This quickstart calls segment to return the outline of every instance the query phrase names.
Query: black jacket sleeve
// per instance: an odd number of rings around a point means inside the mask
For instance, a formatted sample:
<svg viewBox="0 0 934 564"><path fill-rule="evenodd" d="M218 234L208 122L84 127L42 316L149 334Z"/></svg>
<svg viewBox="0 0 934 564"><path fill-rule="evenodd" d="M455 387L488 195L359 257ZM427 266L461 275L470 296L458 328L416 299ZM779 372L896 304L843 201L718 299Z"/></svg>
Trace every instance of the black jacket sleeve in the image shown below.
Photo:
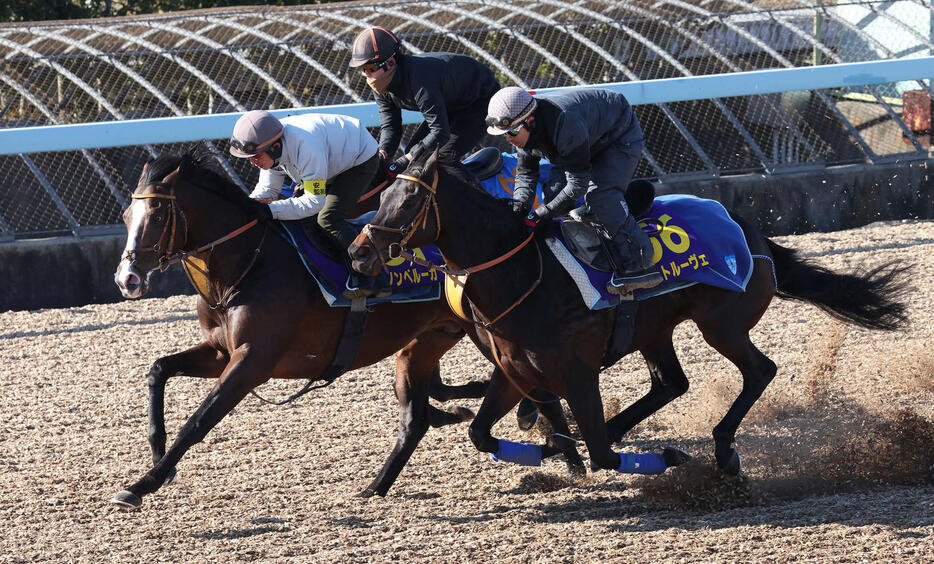
<svg viewBox="0 0 934 564"><path fill-rule="evenodd" d="M539 179L540 171L540 161L538 157L520 149L517 153L517 165L513 198L522 203L524 207L531 209L536 195L536 190Z"/></svg>
<svg viewBox="0 0 934 564"><path fill-rule="evenodd" d="M386 94L376 96L376 102L380 118L379 150L384 152L390 160L401 142L402 134L402 125L401 108L394 103L390 95Z"/></svg>
<svg viewBox="0 0 934 564"><path fill-rule="evenodd" d="M554 145L559 151L558 158L554 159L554 164L559 165L566 171L567 182L564 188L556 197L535 212L542 217L550 217L566 213L572 209L578 199L586 193L591 179L591 162L590 141L587 129L585 125L574 120L567 120L563 114L558 120L554 132Z"/></svg>
<svg viewBox="0 0 934 564"><path fill-rule="evenodd" d="M443 93L437 83L429 82L420 86L415 94L414 99L419 111L421 112L428 127L429 131L422 140L410 149L410 153L416 156L423 151L431 151L445 144L450 139L450 127L448 119L448 112Z"/></svg>

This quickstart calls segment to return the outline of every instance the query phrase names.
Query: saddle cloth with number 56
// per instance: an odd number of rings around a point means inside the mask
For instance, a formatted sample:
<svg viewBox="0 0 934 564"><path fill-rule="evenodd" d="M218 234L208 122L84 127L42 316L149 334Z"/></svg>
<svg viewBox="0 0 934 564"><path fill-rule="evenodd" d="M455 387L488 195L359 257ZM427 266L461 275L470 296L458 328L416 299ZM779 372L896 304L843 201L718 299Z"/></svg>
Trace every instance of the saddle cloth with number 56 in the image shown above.
<svg viewBox="0 0 934 564"><path fill-rule="evenodd" d="M744 291L752 272L752 258L742 230L719 202L690 195L674 194L655 197L651 210L638 222L649 235L654 249L653 264L666 280L657 287L635 291L632 298L638 301L700 283L740 292ZM619 303L619 297L606 293L605 288L610 273L594 270L573 258L566 243L559 236L547 239L549 247L578 285L585 303L592 309L612 307Z"/></svg>

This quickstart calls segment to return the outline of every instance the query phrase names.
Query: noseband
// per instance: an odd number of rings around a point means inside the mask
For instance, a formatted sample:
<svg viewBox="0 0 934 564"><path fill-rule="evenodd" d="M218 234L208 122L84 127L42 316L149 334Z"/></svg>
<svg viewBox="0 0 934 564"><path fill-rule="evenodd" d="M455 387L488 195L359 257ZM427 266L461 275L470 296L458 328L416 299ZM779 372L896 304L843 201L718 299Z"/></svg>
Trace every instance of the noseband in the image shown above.
<svg viewBox="0 0 934 564"><path fill-rule="evenodd" d="M171 265L181 261L204 274L207 273L187 258L212 249L218 245L240 235L259 223L259 219L254 219L224 236L190 251L174 250L184 248L188 242L189 224L183 210L177 205L174 190L174 184L168 181L179 172L177 168L161 182L149 185L160 188L168 187L168 194L154 193L132 194L131 199L162 199L168 202L166 220L161 234L154 246L128 250L123 257L132 267L137 261L137 252L156 252L158 264L147 272L147 277L156 270L163 272ZM252 268L256 261L268 230L264 230L262 238L253 253L251 261L240 276L214 305L208 305L213 309L224 307L234 292L237 286ZM184 241L180 245L176 245L176 234L180 222L183 226ZM206 301L210 302L209 297L195 285ZM168 242L163 246L163 241L167 238Z"/></svg>

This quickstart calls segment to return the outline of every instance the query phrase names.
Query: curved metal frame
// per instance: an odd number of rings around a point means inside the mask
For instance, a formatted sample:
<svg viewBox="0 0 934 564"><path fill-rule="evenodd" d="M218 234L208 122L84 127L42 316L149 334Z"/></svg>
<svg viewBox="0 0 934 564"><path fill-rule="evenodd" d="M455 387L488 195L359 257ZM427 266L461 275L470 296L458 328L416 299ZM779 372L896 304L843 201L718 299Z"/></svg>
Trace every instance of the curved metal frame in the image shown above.
<svg viewBox="0 0 934 564"><path fill-rule="evenodd" d="M728 0L718 5L737 7L737 13L707 10L707 4L680 0L620 5L613 0L536 0L517 5L504 0L440 1L427 5L411 2L389 2L306 7L258 12L231 10L196 15L174 14L121 19L110 22L62 22L0 28L0 48L5 62L24 57L50 69L68 86L67 97L82 92L115 120L126 119L118 104L121 97L137 85L173 116L187 115L145 70L135 69L111 55L135 46L154 56L149 66L164 58L207 87L210 100L215 94L239 112L248 109L226 88L182 54L191 45L221 54L294 107L302 107L301 97L240 51L238 46L253 37L262 46L294 58L355 102L364 99L348 79L301 49L299 34L347 46L354 31L388 17L401 21L395 26L410 53L420 53L411 28L455 41L463 51L481 60L513 83L528 88L527 78L499 59L494 51L461 35L463 28L500 33L551 65L571 84L587 84L571 63L525 29L545 26L565 36L574 52L602 62L631 81L640 78L632 68L577 28L578 23L607 25L620 32L620 37L687 78L694 75L688 66L661 43L639 32L628 16L650 21L732 72L742 70L702 35L672 22L673 13L710 22L750 44L782 66L792 68L794 64L738 20L748 15L771 19L767 23L803 42L828 61L842 62L840 57L822 41L816 30L803 28L793 16L811 10L860 38L878 52L895 57L894 51L860 27L833 13L832 6L810 0L795 0L798 9L763 9L746 0ZM48 121L57 124L56 112L29 90L34 80L47 76L39 66L25 83L9 72L0 71L0 82L23 100ZM834 98L818 89L816 97L848 132L866 161L874 164L894 157L877 155L857 127L844 115ZM778 166L755 140L751 132L721 99L710 99L768 173ZM767 95L762 100L812 162L819 160L818 151L790 114ZM720 170L687 127L665 103L656 106L695 153L708 175L720 175ZM934 52L934 42L880 7L884 2L865 2L867 17L886 20L913 39L915 43ZM876 87L866 89L911 143L916 154L928 151ZM107 66L127 77L124 92L110 92L91 84L89 77ZM126 202L117 182L90 150L82 150L82 156L122 206ZM27 155L19 155L77 232L77 223L37 166ZM245 191L244 183L212 141L203 141L217 161ZM80 76L69 69L64 57L85 56L92 65ZM668 176L648 149L643 154L657 176ZM110 52L94 43L112 38L124 43ZM65 47L52 56L43 53L47 40ZM919 87L934 95L930 81L918 80ZM934 18L934 4L918 1ZM207 35L218 30L226 33L221 41ZM153 145L142 146L152 156L158 155ZM8 225L0 220L0 235L8 231ZM153 34L168 34L156 40L149 39ZM68 33L75 27L86 33Z"/></svg>

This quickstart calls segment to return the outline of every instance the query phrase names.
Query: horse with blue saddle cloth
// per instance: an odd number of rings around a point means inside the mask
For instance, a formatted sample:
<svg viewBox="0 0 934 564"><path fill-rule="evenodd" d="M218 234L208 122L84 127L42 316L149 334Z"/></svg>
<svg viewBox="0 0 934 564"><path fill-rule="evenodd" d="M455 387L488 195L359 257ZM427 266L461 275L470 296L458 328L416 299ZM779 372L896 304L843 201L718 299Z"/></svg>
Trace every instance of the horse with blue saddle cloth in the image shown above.
<svg viewBox="0 0 934 564"><path fill-rule="evenodd" d="M641 219L660 247L655 263L678 289L618 303L617 307L591 308L603 298L585 301L567 266L550 249L556 240L569 243L559 228L568 221L541 223L531 233L506 202L461 181L430 155L414 162L407 177L400 177L383 194L378 212L351 247L355 270L371 274L398 247L437 244L447 261L446 269L458 283L445 283L452 309L479 328L473 339L497 367L469 435L476 448L501 460L537 465L545 448L568 443L551 439L542 445L509 441L492 436L492 426L523 398L545 405L536 389L564 398L574 415L595 467L623 472L644 471L656 473L671 465L664 453L616 453L610 447L630 429L687 390L688 382L671 343L675 326L692 319L708 344L738 367L744 380L742 390L713 432L715 461L727 474L738 475L742 462L734 444L737 427L776 373L778 367L752 343L749 334L775 296L810 302L840 320L870 329L892 330L905 326L904 268L892 263L845 274L831 272L800 257L797 252L772 242L749 224L717 205L700 204L689 198L661 198ZM648 393L605 422L598 377L602 368L637 350L643 354L653 379ZM723 241L704 239L707 224L722 221ZM705 271L703 280L687 280L687 273ZM427 209L436 210L422 222Z"/></svg>

